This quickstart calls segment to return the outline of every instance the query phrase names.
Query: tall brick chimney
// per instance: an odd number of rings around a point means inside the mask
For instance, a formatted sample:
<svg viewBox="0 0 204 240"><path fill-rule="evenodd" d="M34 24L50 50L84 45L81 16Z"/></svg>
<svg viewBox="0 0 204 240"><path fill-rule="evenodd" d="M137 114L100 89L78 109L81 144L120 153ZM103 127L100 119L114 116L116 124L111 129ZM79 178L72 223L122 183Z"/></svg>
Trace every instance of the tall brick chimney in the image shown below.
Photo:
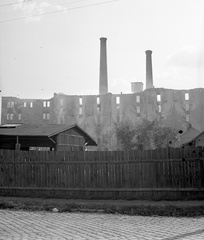
<svg viewBox="0 0 204 240"><path fill-rule="evenodd" d="M146 55L146 89L150 89L153 88L153 81L152 66L152 59L151 54L152 56L152 52L151 50L147 50L145 51Z"/></svg>
<svg viewBox="0 0 204 240"><path fill-rule="evenodd" d="M99 95L106 94L108 93L108 85L107 68L107 59L106 46L106 42L107 38L102 37L101 39L100 37L100 65L99 88Z"/></svg>

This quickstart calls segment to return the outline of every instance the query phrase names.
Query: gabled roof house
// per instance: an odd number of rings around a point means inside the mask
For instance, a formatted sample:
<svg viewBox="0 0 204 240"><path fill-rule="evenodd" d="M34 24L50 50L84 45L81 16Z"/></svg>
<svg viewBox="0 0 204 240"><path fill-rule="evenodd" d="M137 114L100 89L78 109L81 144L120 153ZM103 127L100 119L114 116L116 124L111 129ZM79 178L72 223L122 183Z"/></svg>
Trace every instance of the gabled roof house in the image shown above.
<svg viewBox="0 0 204 240"><path fill-rule="evenodd" d="M187 131L186 131L179 136L176 141L174 141L171 145L171 147L178 148L186 144L199 135L201 132L194 128L195 127L190 126Z"/></svg>
<svg viewBox="0 0 204 240"><path fill-rule="evenodd" d="M16 124L12 125L8 125L0 126L0 149L9 149L32 150L44 150L67 151L84 150L84 146L97 146L97 144L93 138L76 124L71 126L67 125L51 124L43 125Z"/></svg>

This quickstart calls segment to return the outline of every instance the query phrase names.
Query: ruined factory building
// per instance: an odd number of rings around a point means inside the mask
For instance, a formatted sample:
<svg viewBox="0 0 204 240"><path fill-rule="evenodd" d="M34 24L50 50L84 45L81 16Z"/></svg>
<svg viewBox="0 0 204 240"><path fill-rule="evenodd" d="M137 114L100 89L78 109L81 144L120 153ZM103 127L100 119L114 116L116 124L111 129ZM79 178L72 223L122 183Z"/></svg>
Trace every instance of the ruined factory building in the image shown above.
<svg viewBox="0 0 204 240"><path fill-rule="evenodd" d="M82 129L77 125L61 125L57 124L39 125L18 124L12 125L0 126L0 148L3 149L34 150L44 150L67 151L83 151L86 147L91 146L97 146L97 143Z"/></svg>

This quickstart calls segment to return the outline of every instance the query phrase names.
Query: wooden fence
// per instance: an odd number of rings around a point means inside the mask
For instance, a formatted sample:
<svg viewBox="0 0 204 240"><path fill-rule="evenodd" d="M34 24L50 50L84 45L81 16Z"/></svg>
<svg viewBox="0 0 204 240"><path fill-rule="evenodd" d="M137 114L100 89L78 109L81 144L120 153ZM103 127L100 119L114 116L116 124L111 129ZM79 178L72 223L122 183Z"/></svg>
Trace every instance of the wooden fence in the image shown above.
<svg viewBox="0 0 204 240"><path fill-rule="evenodd" d="M103 199L188 199L204 199L204 148L188 149L161 149L149 151L131 151L125 152L121 151L93 152L55 152L27 151L0 150L0 196L7 196L51 197L70 198Z"/></svg>

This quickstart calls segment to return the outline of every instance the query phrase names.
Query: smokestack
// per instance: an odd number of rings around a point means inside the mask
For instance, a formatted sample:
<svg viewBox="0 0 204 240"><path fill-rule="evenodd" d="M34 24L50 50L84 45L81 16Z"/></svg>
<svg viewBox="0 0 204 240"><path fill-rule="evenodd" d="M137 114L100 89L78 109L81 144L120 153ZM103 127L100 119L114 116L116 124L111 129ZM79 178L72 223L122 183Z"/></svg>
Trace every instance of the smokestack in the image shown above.
<svg viewBox="0 0 204 240"><path fill-rule="evenodd" d="M152 52L151 50L147 50L146 52L145 50L146 56L146 89L150 89L153 88L153 81L152 66L152 59L151 54L152 56Z"/></svg>
<svg viewBox="0 0 204 240"><path fill-rule="evenodd" d="M100 68L99 85L99 95L106 94L108 93L108 86L107 69L107 59L106 46L106 42L107 38L102 37L101 39L100 37Z"/></svg>

